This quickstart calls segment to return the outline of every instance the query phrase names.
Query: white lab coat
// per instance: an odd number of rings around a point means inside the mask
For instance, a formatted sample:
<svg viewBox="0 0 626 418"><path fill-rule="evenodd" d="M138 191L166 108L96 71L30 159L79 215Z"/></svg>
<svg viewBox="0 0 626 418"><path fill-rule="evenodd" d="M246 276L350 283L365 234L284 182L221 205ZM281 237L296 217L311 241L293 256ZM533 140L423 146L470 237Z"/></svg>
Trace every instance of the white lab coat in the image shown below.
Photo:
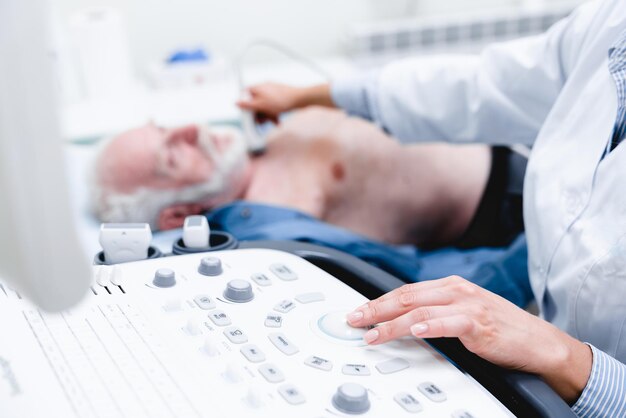
<svg viewBox="0 0 626 418"><path fill-rule="evenodd" d="M602 160L602 155L610 139L616 117L617 97L614 81L608 70L608 50L626 28L626 1L611 0L584 4L567 19L557 23L547 34L488 47L480 56L462 56L419 58L388 65L361 91L369 116L402 141L445 139L454 142L484 142L494 144L524 143L533 146L524 185L524 213L529 253L529 270L532 287L544 318L581 340L587 341L624 362L626 358L626 143L622 144Z"/></svg>

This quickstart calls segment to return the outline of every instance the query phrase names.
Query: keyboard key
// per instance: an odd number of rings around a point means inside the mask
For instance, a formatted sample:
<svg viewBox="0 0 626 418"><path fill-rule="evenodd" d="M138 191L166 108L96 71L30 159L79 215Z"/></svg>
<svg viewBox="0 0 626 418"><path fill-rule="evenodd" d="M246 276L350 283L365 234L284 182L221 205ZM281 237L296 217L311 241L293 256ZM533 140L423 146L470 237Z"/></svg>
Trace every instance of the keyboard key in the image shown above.
<svg viewBox="0 0 626 418"><path fill-rule="evenodd" d="M277 383L281 382L285 380L284 374L274 364L269 363L262 365L258 368L259 373L270 383Z"/></svg>
<svg viewBox="0 0 626 418"><path fill-rule="evenodd" d="M271 313L269 313L266 317L264 325L267 327L274 328L281 328L283 319L282 315Z"/></svg>
<svg viewBox="0 0 626 418"><path fill-rule="evenodd" d="M232 322L230 318L224 311L220 310L214 310L208 314L209 319L217 326L221 326L219 327L230 325Z"/></svg>
<svg viewBox="0 0 626 418"><path fill-rule="evenodd" d="M381 362L375 365L376 369L382 374L389 374L397 372L405 369L409 367L409 363L407 360L400 358L394 358L389 360Z"/></svg>
<svg viewBox="0 0 626 418"><path fill-rule="evenodd" d="M295 308L295 303L291 300L286 299L278 303L274 308L275 311L283 313L286 313L290 311Z"/></svg>
<svg viewBox="0 0 626 418"><path fill-rule="evenodd" d="M282 385L277 389L280 394L289 404L296 405L304 403L306 400L303 394L293 385L288 383Z"/></svg>
<svg viewBox="0 0 626 418"><path fill-rule="evenodd" d="M236 327L230 327L226 329L225 329L223 333L232 343L237 344L242 344L247 342L248 340L247 336L240 328Z"/></svg>
<svg viewBox="0 0 626 418"><path fill-rule="evenodd" d="M371 374L368 366L360 364L345 364L342 369L342 373L346 375L357 376L368 376Z"/></svg>
<svg viewBox="0 0 626 418"><path fill-rule="evenodd" d="M279 263L275 263L277 264L272 264L269 268L278 278L284 281L292 281L298 278L296 274L288 267L286 265Z"/></svg>
<svg viewBox="0 0 626 418"><path fill-rule="evenodd" d="M272 283L271 279L264 274L253 274L251 277L252 280L260 286L270 286Z"/></svg>
<svg viewBox="0 0 626 418"><path fill-rule="evenodd" d="M299 303L306 304L315 302L324 301L325 297L323 293L319 292L312 292L310 293L306 293L297 295L295 298Z"/></svg>
<svg viewBox="0 0 626 418"><path fill-rule="evenodd" d="M215 308L215 303L209 296L205 295L197 295L194 299L194 301L199 308L205 310L210 310Z"/></svg>
<svg viewBox="0 0 626 418"><path fill-rule="evenodd" d="M315 356L310 356L303 362L307 365L311 367L325 371L329 371L332 369L333 365L331 361Z"/></svg>
<svg viewBox="0 0 626 418"><path fill-rule="evenodd" d="M289 356L298 353L299 349L292 343L281 333L271 333L268 337L274 346L278 348L280 351Z"/></svg>
<svg viewBox="0 0 626 418"><path fill-rule="evenodd" d="M265 356L263 352L254 344L247 344L240 349L241 353L251 362L255 363L259 363L265 361Z"/></svg>
<svg viewBox="0 0 626 418"><path fill-rule="evenodd" d="M418 390L431 400L435 402L444 402L447 398L446 394L437 386L431 382L424 382L418 386Z"/></svg>
<svg viewBox="0 0 626 418"><path fill-rule="evenodd" d="M423 407L421 403L412 395L406 392L400 392L394 396L394 400L408 412L411 413L416 413L422 411Z"/></svg>

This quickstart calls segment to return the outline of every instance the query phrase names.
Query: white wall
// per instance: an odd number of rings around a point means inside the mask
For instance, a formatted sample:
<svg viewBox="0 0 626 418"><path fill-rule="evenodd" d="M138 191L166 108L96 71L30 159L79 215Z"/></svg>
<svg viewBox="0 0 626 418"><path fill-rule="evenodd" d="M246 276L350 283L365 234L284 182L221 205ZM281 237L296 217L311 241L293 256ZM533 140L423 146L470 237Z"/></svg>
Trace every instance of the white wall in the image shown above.
<svg viewBox="0 0 626 418"><path fill-rule="evenodd" d="M66 20L73 11L92 6L109 6L117 8L125 14L129 29L129 41L136 71L141 74L149 63L162 59L173 49L203 44L231 56L235 54L253 38L266 37L279 40L307 55L315 56L335 54L341 51L341 41L343 32L349 23L437 13L458 12L488 7L504 7L520 3L525 0L203 0L56 0L52 3L58 7L62 20Z"/></svg>

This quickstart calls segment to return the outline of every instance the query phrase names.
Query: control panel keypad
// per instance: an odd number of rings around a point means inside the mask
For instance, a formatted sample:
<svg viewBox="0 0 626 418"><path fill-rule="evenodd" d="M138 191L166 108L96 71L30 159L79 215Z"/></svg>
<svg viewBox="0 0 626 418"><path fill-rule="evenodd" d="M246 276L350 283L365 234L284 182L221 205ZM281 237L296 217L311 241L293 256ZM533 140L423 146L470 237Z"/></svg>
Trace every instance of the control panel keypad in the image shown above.
<svg viewBox="0 0 626 418"><path fill-rule="evenodd" d="M423 409L423 407L419 400L409 393L405 392L400 392L394 396L394 400L408 412L413 413L421 412Z"/></svg>
<svg viewBox="0 0 626 418"><path fill-rule="evenodd" d="M419 391L425 395L426 397L435 402L444 402L447 398L446 394L441 390L438 386L431 382L423 382L418 387Z"/></svg>
<svg viewBox="0 0 626 418"><path fill-rule="evenodd" d="M280 333L270 333L268 337L272 344L277 348L284 354L290 356L295 354L299 352L299 350L284 334Z"/></svg>
<svg viewBox="0 0 626 418"><path fill-rule="evenodd" d="M217 326L221 327L231 325L232 322L230 318L224 311L220 310L214 310L208 314L209 319Z"/></svg>
<svg viewBox="0 0 626 418"><path fill-rule="evenodd" d="M310 356L303 362L307 365L314 368L325 371L330 371L333 367L333 363L330 361L326 359L316 356Z"/></svg>
<svg viewBox="0 0 626 418"><path fill-rule="evenodd" d="M265 327L274 328L280 328L282 324L283 320L283 319L282 315L274 313L269 313L267 315L264 323Z"/></svg>
<svg viewBox="0 0 626 418"><path fill-rule="evenodd" d="M271 398L293 411L307 411L314 403L318 415L326 413L319 407L319 392L330 390L325 404L326 412L379 417L381 410L390 416L408 416L427 411L433 416L450 416L454 418L480 418L462 409L451 407L447 395L433 373L422 375L421 366L429 361L422 356L422 363L411 360L412 353L422 349L414 344L408 349L388 349L384 355L363 355L379 351L379 347L369 347L361 341L366 329L349 327L344 318L349 309L364 303L363 299L336 297L346 288L343 284L337 288L328 287L316 277L314 281L294 263L265 261L257 265L220 261L221 273L211 278L200 272L202 286L195 287L192 297L188 304L194 316L179 325L188 339L196 341L196 352L202 354L203 361L222 364L219 374L231 389L240 388L242 403L258 409ZM180 283L171 288L185 284L179 274ZM168 317L183 316L172 312ZM412 373L411 382L406 378ZM447 364L439 358L438 363ZM382 410L381 402L386 402Z"/></svg>
<svg viewBox="0 0 626 418"><path fill-rule="evenodd" d="M366 365L360 364L347 364L342 367L342 373L346 375L353 376L371 376L370 368Z"/></svg>
<svg viewBox="0 0 626 418"><path fill-rule="evenodd" d="M194 301L199 308L203 310L210 310L215 308L216 306L214 301L207 295L199 295L194 298Z"/></svg>
<svg viewBox="0 0 626 418"><path fill-rule="evenodd" d="M296 307L295 303L291 300L285 299L287 300L283 300L276 305L275 304L274 310L281 313L285 313L289 312L295 308Z"/></svg>
<svg viewBox="0 0 626 418"><path fill-rule="evenodd" d="M242 344L247 342L248 338L246 334L238 327L230 327L225 329L223 333L227 337L229 341L235 344Z"/></svg>
<svg viewBox="0 0 626 418"><path fill-rule="evenodd" d="M266 363L266 364L259 366L258 371L268 382L273 383L279 383L284 381L285 377L282 371L275 365L270 363Z"/></svg>
<svg viewBox="0 0 626 418"><path fill-rule="evenodd" d="M293 405L298 405L306 402L305 396L301 393L299 389L292 384L286 383L288 384L284 384L278 388L278 391L283 398L289 403Z"/></svg>

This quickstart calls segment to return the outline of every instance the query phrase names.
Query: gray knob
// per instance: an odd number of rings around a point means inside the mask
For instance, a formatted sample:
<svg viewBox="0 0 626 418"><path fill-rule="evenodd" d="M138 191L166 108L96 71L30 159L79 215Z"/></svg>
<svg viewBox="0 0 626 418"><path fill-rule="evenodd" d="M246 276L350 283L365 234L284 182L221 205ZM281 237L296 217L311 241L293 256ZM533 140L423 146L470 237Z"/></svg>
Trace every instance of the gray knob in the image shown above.
<svg viewBox="0 0 626 418"><path fill-rule="evenodd" d="M201 259L201 261L198 270L199 273L206 276L215 276L219 275L223 272L221 260L216 257L205 257Z"/></svg>
<svg viewBox="0 0 626 418"><path fill-rule="evenodd" d="M359 384L353 383L346 383L338 387L336 394L333 396L332 401L333 406L341 412L348 414L362 414L368 411L370 407L370 402L368 398L368 394L366 388Z"/></svg>
<svg viewBox="0 0 626 418"><path fill-rule="evenodd" d="M251 284L244 280L239 279L235 279L228 282L227 287L224 292L224 297L228 300L234 302L241 303L248 302L252 300L254 296Z"/></svg>
<svg viewBox="0 0 626 418"><path fill-rule="evenodd" d="M166 288L174 286L176 283L175 272L168 268L161 268L156 271L153 280L153 285L158 286L156 287Z"/></svg>

